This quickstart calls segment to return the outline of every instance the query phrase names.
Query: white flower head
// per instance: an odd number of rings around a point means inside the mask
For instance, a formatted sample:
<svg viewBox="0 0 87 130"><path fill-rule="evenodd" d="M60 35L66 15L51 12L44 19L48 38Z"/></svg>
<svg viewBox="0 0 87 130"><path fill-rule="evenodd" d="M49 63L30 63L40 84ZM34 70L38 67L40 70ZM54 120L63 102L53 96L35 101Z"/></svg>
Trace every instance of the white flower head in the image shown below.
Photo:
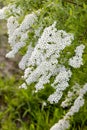
<svg viewBox="0 0 87 130"><path fill-rule="evenodd" d="M76 47L75 51L76 55L73 57L69 59L69 65L75 68L80 68L81 66L82 64L83 66L83 62L82 55L84 51L85 47L82 43L81 45Z"/></svg>

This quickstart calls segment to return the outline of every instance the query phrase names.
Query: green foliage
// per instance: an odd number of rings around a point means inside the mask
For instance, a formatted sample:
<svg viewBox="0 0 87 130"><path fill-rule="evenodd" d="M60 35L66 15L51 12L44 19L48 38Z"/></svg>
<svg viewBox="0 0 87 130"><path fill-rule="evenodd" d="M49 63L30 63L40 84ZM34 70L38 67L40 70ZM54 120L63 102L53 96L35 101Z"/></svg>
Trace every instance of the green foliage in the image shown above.
<svg viewBox="0 0 87 130"><path fill-rule="evenodd" d="M13 130L17 129L19 130L23 129L28 130L43 130L47 129L48 130L55 121L61 116L62 112L62 110L60 114L59 108L53 107L52 106L48 104L48 106L43 106L43 100L36 95L33 96L30 89L32 89L32 86L26 90L22 89L18 89L16 86L17 84L17 87L19 83L16 83L14 79L15 78L10 78L12 79L7 79L4 83L1 78L0 81L1 85L0 98L0 107L1 105L0 112L0 127L4 130L8 130L6 129ZM11 86L13 87L10 87Z"/></svg>

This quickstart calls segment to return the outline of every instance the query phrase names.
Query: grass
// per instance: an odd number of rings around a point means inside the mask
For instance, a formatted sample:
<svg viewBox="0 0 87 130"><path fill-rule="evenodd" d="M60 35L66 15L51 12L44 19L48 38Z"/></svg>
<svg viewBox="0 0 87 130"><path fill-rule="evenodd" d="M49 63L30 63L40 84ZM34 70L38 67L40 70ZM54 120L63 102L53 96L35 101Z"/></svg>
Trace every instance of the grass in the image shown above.
<svg viewBox="0 0 87 130"><path fill-rule="evenodd" d="M18 84L19 85L21 81L20 82L16 81L16 77L12 77L14 78L10 78L4 79L4 83L1 77L0 80L0 130L38 130L49 130L51 126L59 120L59 119L63 117L63 115L67 112L67 108L66 110L61 109L58 104L54 105L49 105L51 104L47 103L47 106L43 106L43 100L36 94L37 95L32 95L31 90L32 86L30 86L27 90L21 89L18 88ZM87 95L85 95L85 105L80 109L79 113L76 113L71 119L71 126L70 130L86 130L87 126L87 102Z"/></svg>

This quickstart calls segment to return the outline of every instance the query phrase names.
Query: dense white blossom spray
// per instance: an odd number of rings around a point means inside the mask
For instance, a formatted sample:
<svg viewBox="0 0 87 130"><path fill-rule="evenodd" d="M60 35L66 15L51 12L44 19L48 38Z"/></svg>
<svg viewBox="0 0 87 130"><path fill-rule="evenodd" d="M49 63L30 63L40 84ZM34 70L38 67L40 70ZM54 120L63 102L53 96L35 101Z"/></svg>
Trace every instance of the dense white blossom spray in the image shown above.
<svg viewBox="0 0 87 130"><path fill-rule="evenodd" d="M70 33L68 33L64 30L58 30L56 26L57 21L50 25L44 28L44 29L40 27L38 31L34 29L34 36L32 36L32 40L35 37L39 37L34 47L32 45L32 41L31 42L27 44L27 40L30 38L29 33L33 30L32 27L34 25L38 18L37 13L34 12L30 14L27 14L21 23L19 23L18 19L23 12L20 8L15 6L16 5L10 5L2 9L0 9L0 19L7 19L8 37L8 41L11 47L11 52L7 53L6 57L11 58L15 57L15 54L22 48L26 46L27 47L27 51L26 52L19 63L19 67L23 70L24 70L24 76L22 76L24 80L23 84L18 87L20 88L27 89L27 87L33 83L34 83L34 89L33 93L37 93L41 90L44 89L44 85L48 83L50 84L50 87L54 89L54 92L49 95L47 99L47 101L51 104L58 103L62 99L63 93L68 88L70 87L70 81L72 78L73 73L71 68L75 69L79 68L83 65L83 61L82 57L84 52L85 47L86 46L82 44L76 47L75 52L75 56L69 58L68 61L68 66L70 67L66 67L63 63L62 65L59 61L60 60L62 51L67 47L71 46L73 44L72 42L74 39L74 35ZM72 86L73 90L72 91L68 91L65 101L62 101L61 106L61 107L66 108L64 107L72 106L71 107L64 117L57 122L50 130L65 130L69 128L70 126L70 117L74 115L75 113L79 111L80 107L84 106L84 100L83 96L87 91L87 84L85 84L81 89L79 84L74 84L76 85ZM55 77L54 78L53 82L50 81L51 77ZM74 101L73 106L72 103L73 99ZM42 33L39 32L42 30Z"/></svg>

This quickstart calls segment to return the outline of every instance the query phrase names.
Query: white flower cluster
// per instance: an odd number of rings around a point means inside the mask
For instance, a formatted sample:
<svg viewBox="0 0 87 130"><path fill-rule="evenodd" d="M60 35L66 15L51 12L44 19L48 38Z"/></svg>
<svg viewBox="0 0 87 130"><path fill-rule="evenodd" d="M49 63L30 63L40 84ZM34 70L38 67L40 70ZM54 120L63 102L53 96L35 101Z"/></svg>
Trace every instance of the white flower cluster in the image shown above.
<svg viewBox="0 0 87 130"><path fill-rule="evenodd" d="M18 22L16 17L12 16L9 18L8 17L7 25L9 37L11 37L13 34L16 28L20 27L19 26Z"/></svg>
<svg viewBox="0 0 87 130"><path fill-rule="evenodd" d="M63 94L63 91L69 86L68 82L72 74L70 70L66 70L65 66L64 68L63 66L60 70L59 74L57 75L55 79L53 85L52 83L52 87L56 89L56 90L53 94L49 96L48 100L51 104L55 103L59 103L58 102L61 98Z"/></svg>
<svg viewBox="0 0 87 130"><path fill-rule="evenodd" d="M20 87L19 85L19 90L20 88L27 89L27 87L25 83L23 83Z"/></svg>
<svg viewBox="0 0 87 130"><path fill-rule="evenodd" d="M76 83L73 87L72 85L72 90L70 91L68 91L68 93L65 99L66 100L62 102L61 105L64 109L65 108L69 106L71 106L73 100L79 95L80 85Z"/></svg>
<svg viewBox="0 0 87 130"><path fill-rule="evenodd" d="M5 19L6 15L5 14L6 7L2 8L4 9L0 9L0 19Z"/></svg>
<svg viewBox="0 0 87 130"><path fill-rule="evenodd" d="M65 47L70 45L71 44L73 39L73 35L69 34L62 30L60 30L58 31L55 26L56 24L56 22L54 22L54 24L44 29L43 33L41 37L42 38L39 38L38 42L34 49L34 50L31 55L27 63L27 68L25 70L24 74L24 78L27 84L29 85L34 82L38 82L35 85L36 91L34 92L37 92L42 89L44 88L44 84L49 83L50 81L51 76L56 76L54 83L52 86L56 91L56 92L49 97L48 100L51 103L55 102L56 103L58 102L62 95L62 91L66 89L69 85L68 86L68 82L71 76L71 71L66 69L65 67L58 64L58 59L60 56L60 54L59 54ZM56 83L56 88L55 86ZM57 81L58 80L60 81Z"/></svg>
<svg viewBox="0 0 87 130"><path fill-rule="evenodd" d="M69 65L75 68L81 68L79 67L84 64L83 63L82 55L85 47L82 43L80 46L76 47L75 53L77 54L73 57L69 59Z"/></svg>
<svg viewBox="0 0 87 130"><path fill-rule="evenodd" d="M70 109L66 114L63 119L59 120L60 121L53 126L52 127L50 130L65 130L69 128L70 126L70 117L72 116L79 111L79 110L84 104L84 97L82 97L86 94L87 90L87 83L83 86L84 87L80 89L80 91L79 95L74 102L74 103L73 107L72 105Z"/></svg>
<svg viewBox="0 0 87 130"><path fill-rule="evenodd" d="M70 126L69 121L64 119L60 119L62 120L59 120L59 122L52 126L53 127L49 130L65 130L69 128Z"/></svg>
<svg viewBox="0 0 87 130"><path fill-rule="evenodd" d="M19 88L27 89L27 86L32 84L30 83L35 83L35 89L34 93L40 91L38 90L44 89L44 85L48 83L50 83L53 88L54 88L54 93L53 93L49 96L47 100L52 104L54 103L58 103L61 98L63 94L63 92L68 86L69 88L69 82L72 75L72 73L70 69L65 68L65 66L60 64L59 65L58 59L59 61L61 51L65 49L67 46L71 45L72 41L74 38L72 34L67 33L63 30L57 30L56 26L56 22L55 22L50 26L45 28L44 31L43 27L38 27L38 29L34 31L35 34L33 38L38 37L39 37L35 47L33 49L32 45L32 41L27 45L26 46L26 41L29 37L29 32L33 31L32 30L32 27L37 19L36 13L32 13L25 16L24 20L19 24L18 20L23 11L19 8L21 7L16 7L16 5L7 5L9 6L2 8L4 9L0 9L0 19L7 19L7 25L9 38L8 39L10 45L12 50L6 55L6 57L11 58L15 56L15 55L22 47L27 46L27 50L26 53L21 60L19 64L19 66L23 71L24 69L24 75L23 77L25 81ZM69 106L70 107L72 100L74 103L66 115L65 115L63 119L62 119L51 128L51 130L65 130L70 127L70 117L74 115L74 113L78 112L80 108L80 107L84 105L84 101L83 97L84 95L87 91L87 85L86 83L82 89L80 89L79 85L75 84L77 85L73 86L73 90L68 92L68 94L64 102L60 105L64 108ZM81 65L83 65L82 55L85 48L85 47L82 43L80 46L76 47L75 52L75 56L69 59L69 65L75 68L80 68ZM51 84L49 79L53 76L54 76L54 80ZM40 34L42 30L43 30L41 37L40 38ZM40 14L40 11L36 12ZM43 108L45 105L47 104L43 104Z"/></svg>
<svg viewBox="0 0 87 130"><path fill-rule="evenodd" d="M7 7L6 13L9 13L6 15L10 14L8 15L13 15L17 17L20 17L18 16L23 14L23 10L18 6L15 4L9 4Z"/></svg>
<svg viewBox="0 0 87 130"><path fill-rule="evenodd" d="M20 7L16 7L15 3L14 5L9 4L8 6L4 7L1 9L0 10L0 19L7 19L8 15L15 15L16 17L20 15L22 15L23 12L22 11Z"/></svg>
<svg viewBox="0 0 87 130"><path fill-rule="evenodd" d="M11 47L12 51L9 52L6 56L6 57L11 58L13 58L18 51L23 47L26 45L26 41L28 38L28 34L31 29L31 28L34 23L36 19L37 21L37 17L35 13L30 14L26 15L22 23L20 24L18 23L18 19L20 15L23 15L22 10L21 11L20 7L16 7L16 5L8 5L8 6L3 8L3 9L0 10L0 19L5 19L6 17L7 21L7 24L9 37L8 40ZM22 69L24 69L23 67ZM29 49L28 50L29 52Z"/></svg>
<svg viewBox="0 0 87 130"><path fill-rule="evenodd" d="M34 48L30 45L29 44L28 49L25 55L24 55L19 63L19 68L23 70L27 67L28 61L30 58Z"/></svg>
<svg viewBox="0 0 87 130"><path fill-rule="evenodd" d="M26 16L25 17L22 23L20 24L22 25L18 25L17 20L16 22L16 18L12 17L11 16L8 20L7 27L8 27L9 39L9 44L11 45L12 49L13 50L9 52L6 56L6 57L11 58L13 58L15 55L19 50L20 49L26 45L26 41L28 38L28 33L30 28L34 23L37 18L35 14L33 13L31 14L30 14Z"/></svg>

